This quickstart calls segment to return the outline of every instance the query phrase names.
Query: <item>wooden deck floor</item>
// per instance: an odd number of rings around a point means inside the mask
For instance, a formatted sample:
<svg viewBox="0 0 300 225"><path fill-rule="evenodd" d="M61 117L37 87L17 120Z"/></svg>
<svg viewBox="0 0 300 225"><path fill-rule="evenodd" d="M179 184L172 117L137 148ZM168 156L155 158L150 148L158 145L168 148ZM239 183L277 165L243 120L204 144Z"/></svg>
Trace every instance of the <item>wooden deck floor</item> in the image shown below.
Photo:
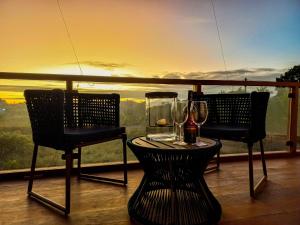
<svg viewBox="0 0 300 225"><path fill-rule="evenodd" d="M267 163L269 175L268 181L264 190L255 201L249 197L248 188L248 171L247 162L225 163L221 164L221 171L212 173L206 175L206 180L210 188L222 205L223 213L220 225L296 225L300 224L300 158L294 158L292 159L268 160ZM129 184L127 188L117 186L86 181L77 181L76 177L72 181L72 194L71 213L69 217L62 216L50 209L44 207L26 197L27 181L10 181L0 182L0 225L13 224L47 224L51 225L62 224L80 224L127 225L131 224L127 212L127 202L136 187L139 183L143 173L139 170L129 172ZM58 201L63 202L64 180L59 178L51 179L40 179L34 187L34 190L39 192ZM261 174L258 165L256 161L255 171L257 176ZM116 177L117 173L111 174Z"/></svg>

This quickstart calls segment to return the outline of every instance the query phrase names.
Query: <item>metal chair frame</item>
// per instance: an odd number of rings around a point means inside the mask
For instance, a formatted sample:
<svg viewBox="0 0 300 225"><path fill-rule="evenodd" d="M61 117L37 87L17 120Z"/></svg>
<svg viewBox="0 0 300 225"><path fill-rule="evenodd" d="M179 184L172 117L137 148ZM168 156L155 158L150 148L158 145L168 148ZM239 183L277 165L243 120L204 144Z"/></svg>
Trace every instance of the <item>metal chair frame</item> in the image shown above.
<svg viewBox="0 0 300 225"><path fill-rule="evenodd" d="M91 140L85 141L72 142L66 138L66 128L79 129L83 129L91 127L96 127L106 126L119 128L119 110L120 96L117 94L87 94L75 92L67 93L58 89L53 90L26 90L24 93L31 123L34 147L29 182L27 191L28 196L47 206L49 206L62 212L67 216L70 212L71 188L71 176L73 159L77 159L78 171L77 175L79 179L83 179L104 182L109 182L126 186L128 181L127 174L127 159L126 144L127 136L124 128L116 135L108 137L95 137ZM65 206L57 203L33 191L33 183L39 146L43 146L52 148L63 151L62 159L66 160L65 181ZM122 138L123 148L123 157L124 179L122 180L103 177L86 174L81 172L81 155L82 147L113 140ZM72 151L78 147L78 154Z"/></svg>
<svg viewBox="0 0 300 225"><path fill-rule="evenodd" d="M269 96L269 92L257 92L237 94L201 94L194 92L192 94L194 100L202 100L207 101L209 113L208 118L205 124L201 129L201 135L212 138L243 142L247 144L248 149L249 175L249 188L251 197L255 197L257 193L261 190L263 185L267 179L267 170L263 144L263 140L266 136L265 121ZM259 141L260 147L261 159L262 163L263 175L256 185L254 184L253 171L253 144ZM248 134L232 134L232 130L229 128L234 128L237 127L241 127ZM220 132L213 133L208 131L213 127L217 130L219 125L223 127ZM220 161L219 152L217 155L217 164L216 168L219 169ZM225 129L227 125L228 129Z"/></svg>

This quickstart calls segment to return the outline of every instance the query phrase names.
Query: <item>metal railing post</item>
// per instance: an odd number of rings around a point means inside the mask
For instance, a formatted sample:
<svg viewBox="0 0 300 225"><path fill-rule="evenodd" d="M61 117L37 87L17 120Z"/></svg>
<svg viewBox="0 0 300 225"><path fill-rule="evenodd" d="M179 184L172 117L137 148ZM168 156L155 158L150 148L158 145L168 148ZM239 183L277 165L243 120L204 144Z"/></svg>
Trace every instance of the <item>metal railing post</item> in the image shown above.
<svg viewBox="0 0 300 225"><path fill-rule="evenodd" d="M66 88L67 92L71 92L73 89L73 84L72 80L66 80Z"/></svg>
<svg viewBox="0 0 300 225"><path fill-rule="evenodd" d="M200 84L196 84L198 85L193 85L193 91L199 93L203 93L202 90L202 85Z"/></svg>
<svg viewBox="0 0 300 225"><path fill-rule="evenodd" d="M299 90L297 86L296 87L292 87L290 88L289 99L289 135L289 139L288 143L290 147L290 152L293 154L295 154L297 149L297 131L298 111L298 106Z"/></svg>
<svg viewBox="0 0 300 225"><path fill-rule="evenodd" d="M72 122L70 123L74 123L69 120L73 120L73 97L68 97L67 99L66 97L66 102L67 106L69 109L68 122L68 123ZM68 79L67 81L66 79L66 90L69 94L70 93L73 91L73 81ZM70 168L69 167L70 171L68 172L72 173L73 167L73 163L74 165L73 161L74 159L75 158L71 157ZM68 162L66 160L66 166ZM66 199L66 203L68 202ZM74 153L70 154L73 155L73 154ZM68 169L67 166L66 169ZM70 116L71 114L71 118ZM67 191L66 192L67 194Z"/></svg>

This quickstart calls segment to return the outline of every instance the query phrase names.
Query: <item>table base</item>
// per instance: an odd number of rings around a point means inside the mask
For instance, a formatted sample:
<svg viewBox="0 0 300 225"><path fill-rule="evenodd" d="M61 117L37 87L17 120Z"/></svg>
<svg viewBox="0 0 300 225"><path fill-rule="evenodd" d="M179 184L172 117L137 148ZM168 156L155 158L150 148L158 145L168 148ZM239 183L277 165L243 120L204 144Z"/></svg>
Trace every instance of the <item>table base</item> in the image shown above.
<svg viewBox="0 0 300 225"><path fill-rule="evenodd" d="M221 216L221 206L211 193L205 184L198 184L198 191L194 190L194 191L182 189L178 189L174 190L166 188L160 189L151 189L148 185L146 179L144 179L137 191L134 194L129 201L128 206L129 214L132 220L144 225L152 225L156 224L163 225L204 225L217 224Z"/></svg>

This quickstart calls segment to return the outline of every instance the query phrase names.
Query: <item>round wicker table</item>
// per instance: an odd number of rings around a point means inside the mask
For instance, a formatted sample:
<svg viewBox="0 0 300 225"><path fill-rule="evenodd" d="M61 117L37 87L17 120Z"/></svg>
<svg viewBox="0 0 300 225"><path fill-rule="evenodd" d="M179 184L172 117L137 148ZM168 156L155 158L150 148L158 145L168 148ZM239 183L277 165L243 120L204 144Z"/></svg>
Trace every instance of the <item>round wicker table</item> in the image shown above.
<svg viewBox="0 0 300 225"><path fill-rule="evenodd" d="M200 147L193 145L180 146L167 142L148 141L145 137L139 137L127 141L128 145L140 162L144 170L144 176L140 184L128 202L128 210L131 220L138 224L149 225L206 225L217 224L221 217L221 207L219 203L210 191L203 177L204 172L209 162L221 147L221 143L218 141L202 138L203 146Z"/></svg>

